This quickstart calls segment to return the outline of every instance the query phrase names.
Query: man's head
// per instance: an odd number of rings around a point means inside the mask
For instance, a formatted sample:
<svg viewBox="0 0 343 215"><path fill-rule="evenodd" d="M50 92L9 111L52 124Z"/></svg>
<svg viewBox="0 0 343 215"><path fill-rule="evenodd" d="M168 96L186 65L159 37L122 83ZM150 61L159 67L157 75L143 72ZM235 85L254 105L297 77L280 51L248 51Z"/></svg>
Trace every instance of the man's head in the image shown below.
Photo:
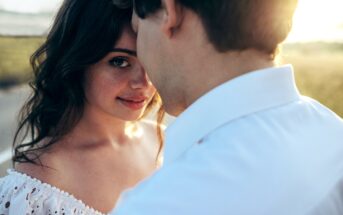
<svg viewBox="0 0 343 215"><path fill-rule="evenodd" d="M204 62L207 51L209 55L252 49L268 55L272 59L279 45L287 36L291 28L292 17L298 0L134 0L135 12L133 18L133 26L138 34L138 54L151 79L159 90L168 112L177 113L183 110L182 103L187 97L183 92L187 87L185 81L192 66ZM208 76L216 75L207 73Z"/></svg>
<svg viewBox="0 0 343 215"><path fill-rule="evenodd" d="M209 40L215 47L218 51L223 52L231 50L242 50L248 48L255 48L273 54L279 43L286 38L291 27L293 13L297 4L297 0L200 0L172 0L184 7L193 11L198 15L205 29ZM168 0L134 0L134 4L135 12L139 18L144 19L149 17L162 8Z"/></svg>

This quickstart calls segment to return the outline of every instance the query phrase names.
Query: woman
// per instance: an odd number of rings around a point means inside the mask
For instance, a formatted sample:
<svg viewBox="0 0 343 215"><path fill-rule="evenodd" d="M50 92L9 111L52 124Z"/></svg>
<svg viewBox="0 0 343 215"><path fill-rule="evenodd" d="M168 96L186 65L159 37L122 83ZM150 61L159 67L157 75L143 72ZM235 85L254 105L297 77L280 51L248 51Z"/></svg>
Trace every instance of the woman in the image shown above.
<svg viewBox="0 0 343 215"><path fill-rule="evenodd" d="M116 8L110 0L65 0L59 11L45 43L36 51L31 60L35 74L35 80L31 85L33 89L33 95L22 110L22 118L14 141L15 153L13 159L16 168L0 181L0 214L99 214L111 211L122 191L132 186L153 172L157 165L157 157L161 148L161 135L156 135L156 125L139 121L154 105L158 104L158 97L145 72L136 57L136 38L130 27L131 9ZM164 115L160 110L157 127Z"/></svg>

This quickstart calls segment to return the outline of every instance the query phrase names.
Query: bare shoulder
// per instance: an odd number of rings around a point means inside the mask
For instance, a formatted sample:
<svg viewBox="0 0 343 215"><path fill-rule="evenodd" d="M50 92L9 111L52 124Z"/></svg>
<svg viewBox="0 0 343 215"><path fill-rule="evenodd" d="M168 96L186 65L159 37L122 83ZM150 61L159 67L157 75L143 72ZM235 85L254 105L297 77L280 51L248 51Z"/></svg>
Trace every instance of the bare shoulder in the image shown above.
<svg viewBox="0 0 343 215"><path fill-rule="evenodd" d="M158 129L157 124L156 122L152 120L147 120L145 119L140 121L140 127L142 128L143 132L143 139L145 140L146 146L152 150L151 153L152 151L154 155L157 154L158 151L161 145L161 141L158 136ZM163 133L165 129L165 125L161 125L161 131L163 135Z"/></svg>
<svg viewBox="0 0 343 215"><path fill-rule="evenodd" d="M63 165L62 161L66 160L60 155L63 155L64 151L58 150L56 146L60 145L62 142L57 142L50 148L43 151L38 151L34 152L35 154L27 155L34 163L27 162L23 163L15 163L14 169L19 172L30 176L46 183L51 184L60 185L56 179L58 175L58 171L55 171L62 168L66 171L66 165Z"/></svg>
<svg viewBox="0 0 343 215"><path fill-rule="evenodd" d="M19 163L17 164L16 164L14 169L18 172L22 173L31 177L39 180L45 182L49 182L49 177L51 170L48 169L50 168L45 168L45 167L38 164L26 163Z"/></svg>
<svg viewBox="0 0 343 215"><path fill-rule="evenodd" d="M146 132L156 134L157 130L157 125L156 121L151 120L147 119L144 119L140 121L140 124L144 130L144 132ZM160 126L162 130L162 132L164 132L166 128L167 127L163 124L160 125Z"/></svg>

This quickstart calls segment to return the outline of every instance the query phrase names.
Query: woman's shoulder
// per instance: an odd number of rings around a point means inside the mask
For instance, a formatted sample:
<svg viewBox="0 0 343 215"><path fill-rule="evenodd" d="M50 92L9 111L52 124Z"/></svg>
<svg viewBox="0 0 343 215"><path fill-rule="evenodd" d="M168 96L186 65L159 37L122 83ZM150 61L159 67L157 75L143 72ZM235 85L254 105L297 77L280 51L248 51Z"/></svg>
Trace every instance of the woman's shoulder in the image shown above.
<svg viewBox="0 0 343 215"><path fill-rule="evenodd" d="M156 146L158 147L161 143L160 144L160 139L163 135L164 132L166 128L165 125L161 124L158 128L158 124L154 121L148 119L144 119L139 121L139 129L141 130L141 134L145 137L142 139L144 139L146 143L153 146L155 144L151 144L154 143L158 144ZM162 135L161 137L158 136L161 135Z"/></svg>
<svg viewBox="0 0 343 215"><path fill-rule="evenodd" d="M0 179L0 214L7 214L11 215L24 214L97 214L103 214L85 205L82 201L78 200L73 196L55 187L24 174L12 169L8 170L8 175Z"/></svg>
<svg viewBox="0 0 343 215"><path fill-rule="evenodd" d="M156 134L158 124L156 123L158 122L148 119L143 119L139 121L141 126L147 131L151 132L155 132ZM166 126L164 124L160 124L160 129L161 127L162 133L166 128Z"/></svg>

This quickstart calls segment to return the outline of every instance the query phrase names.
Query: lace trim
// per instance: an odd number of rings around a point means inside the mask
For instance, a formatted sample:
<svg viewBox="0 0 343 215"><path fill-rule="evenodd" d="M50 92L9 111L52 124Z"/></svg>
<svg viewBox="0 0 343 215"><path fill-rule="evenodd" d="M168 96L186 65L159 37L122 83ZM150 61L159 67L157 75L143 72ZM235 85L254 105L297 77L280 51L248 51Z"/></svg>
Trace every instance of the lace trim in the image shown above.
<svg viewBox="0 0 343 215"><path fill-rule="evenodd" d="M56 187L47 183L45 183L24 173L19 172L13 169L9 169L8 168L7 173L11 175L15 175L31 182L34 184L36 184L42 186L47 189L51 190L79 204L91 212L96 214L103 215L107 215L89 206L82 201L83 200L78 199L71 194Z"/></svg>

